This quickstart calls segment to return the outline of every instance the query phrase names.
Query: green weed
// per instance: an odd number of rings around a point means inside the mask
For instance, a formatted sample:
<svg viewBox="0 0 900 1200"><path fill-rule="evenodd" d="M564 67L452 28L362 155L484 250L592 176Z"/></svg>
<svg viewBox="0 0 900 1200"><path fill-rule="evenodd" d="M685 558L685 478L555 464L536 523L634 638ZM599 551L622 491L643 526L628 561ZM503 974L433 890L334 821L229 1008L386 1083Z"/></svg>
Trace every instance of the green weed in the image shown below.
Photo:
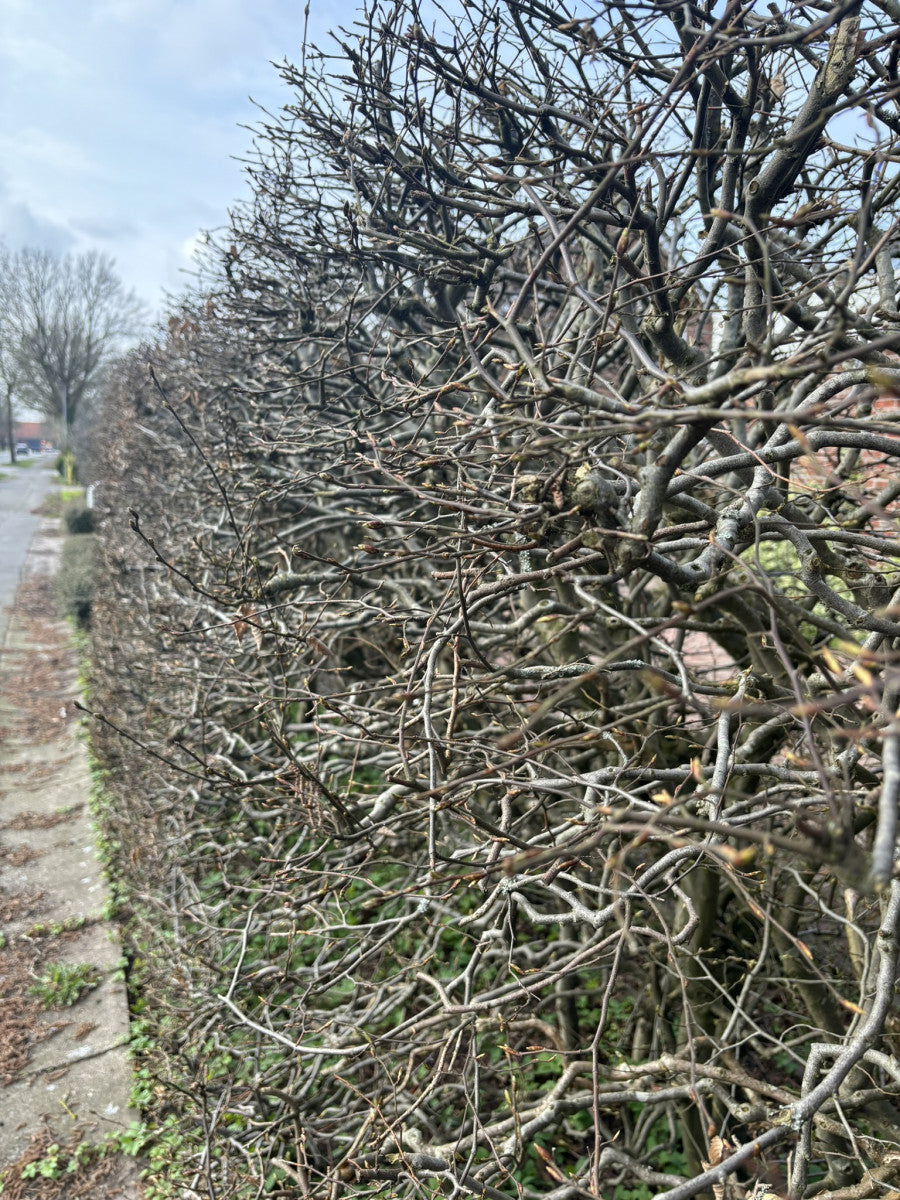
<svg viewBox="0 0 900 1200"><path fill-rule="evenodd" d="M45 1007L69 1007L75 1004L83 995L92 990L100 983L102 977L100 972L93 964L83 963L54 963L48 965L34 985L29 988L30 994L36 995Z"/></svg>
<svg viewBox="0 0 900 1200"><path fill-rule="evenodd" d="M43 1157L23 1167L21 1172L22 1178L39 1178L55 1179L59 1177L62 1172L62 1159L61 1148L58 1143L53 1143L47 1149Z"/></svg>
<svg viewBox="0 0 900 1200"><path fill-rule="evenodd" d="M41 922L34 923L23 935L29 939L36 939L57 936L66 932L76 931L82 929L93 919L85 916L68 917L60 922L49 923Z"/></svg>

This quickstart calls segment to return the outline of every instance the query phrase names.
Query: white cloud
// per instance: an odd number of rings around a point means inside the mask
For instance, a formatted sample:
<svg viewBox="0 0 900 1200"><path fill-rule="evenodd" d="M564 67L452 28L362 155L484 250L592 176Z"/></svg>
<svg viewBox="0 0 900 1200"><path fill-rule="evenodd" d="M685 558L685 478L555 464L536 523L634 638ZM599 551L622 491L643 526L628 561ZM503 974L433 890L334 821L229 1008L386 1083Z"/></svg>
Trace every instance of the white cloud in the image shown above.
<svg viewBox="0 0 900 1200"><path fill-rule="evenodd" d="M27 246L39 246L57 253L63 253L73 248L76 239L72 232L52 219L45 217L31 209L28 205L0 193L0 235L10 249L21 249Z"/></svg>
<svg viewBox="0 0 900 1200"><path fill-rule="evenodd" d="M93 39L117 45L121 49L139 47L145 69L196 93L210 92L218 94L258 84L268 58L297 50L299 21L290 17L298 11L281 0L258 0L253 6L245 0L95 0L87 16Z"/></svg>
<svg viewBox="0 0 900 1200"><path fill-rule="evenodd" d="M79 233L89 238L102 241L107 240L130 238L140 235L140 226L130 221L115 216L107 218L100 216L72 220L72 228Z"/></svg>
<svg viewBox="0 0 900 1200"><path fill-rule="evenodd" d="M28 168L52 169L59 179L75 173L95 173L98 169L98 161L91 158L85 146L60 136L48 129L26 124L0 137L0 152L6 162L15 161L27 176Z"/></svg>
<svg viewBox="0 0 900 1200"><path fill-rule="evenodd" d="M64 45L55 45L46 37L31 33L24 33L5 37L0 44L0 60L5 63L7 70L25 72L41 71L58 81L75 77L79 74L77 60Z"/></svg>

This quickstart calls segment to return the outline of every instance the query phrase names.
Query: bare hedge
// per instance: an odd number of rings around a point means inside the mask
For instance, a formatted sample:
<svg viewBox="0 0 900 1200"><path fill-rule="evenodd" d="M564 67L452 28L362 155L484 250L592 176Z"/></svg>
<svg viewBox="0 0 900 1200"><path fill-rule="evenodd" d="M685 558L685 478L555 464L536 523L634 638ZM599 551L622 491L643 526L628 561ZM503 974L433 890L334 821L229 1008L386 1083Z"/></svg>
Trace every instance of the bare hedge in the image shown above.
<svg viewBox="0 0 900 1200"><path fill-rule="evenodd" d="M168 1086L191 1080L181 1119L197 1140L192 1186L223 1197L267 1186L285 1195L613 1196L618 1200L760 1193L862 1200L896 1186L899 1173L896 820L900 773L896 433L900 332L895 272L900 34L894 0L765 11L663 2L568 8L525 0L446 11L400 0L375 7L331 48L283 67L294 100L262 123L251 169L253 196L211 254L204 294L172 315L166 336L125 363L109 391L100 495L101 576L94 611L96 742L111 773L112 825L143 919L165 946Z"/></svg>

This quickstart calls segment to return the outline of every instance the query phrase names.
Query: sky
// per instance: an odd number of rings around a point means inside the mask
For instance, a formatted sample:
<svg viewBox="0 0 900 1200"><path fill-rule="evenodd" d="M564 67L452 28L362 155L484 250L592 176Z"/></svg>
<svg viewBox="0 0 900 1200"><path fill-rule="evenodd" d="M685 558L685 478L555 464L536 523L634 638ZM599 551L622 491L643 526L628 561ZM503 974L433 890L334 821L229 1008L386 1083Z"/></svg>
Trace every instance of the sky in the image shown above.
<svg viewBox="0 0 900 1200"><path fill-rule="evenodd" d="M262 116L253 101L274 112L291 97L271 62L299 60L305 23L304 0L0 0L0 236L10 250L31 246L63 253L97 250L114 258L121 277L157 315L163 311L165 293L178 294L188 285L191 257L201 233L225 225L229 206L249 193L239 160L252 146L250 127ZM326 48L328 30L340 24L350 28L359 8L358 0L309 0L309 40Z"/></svg>

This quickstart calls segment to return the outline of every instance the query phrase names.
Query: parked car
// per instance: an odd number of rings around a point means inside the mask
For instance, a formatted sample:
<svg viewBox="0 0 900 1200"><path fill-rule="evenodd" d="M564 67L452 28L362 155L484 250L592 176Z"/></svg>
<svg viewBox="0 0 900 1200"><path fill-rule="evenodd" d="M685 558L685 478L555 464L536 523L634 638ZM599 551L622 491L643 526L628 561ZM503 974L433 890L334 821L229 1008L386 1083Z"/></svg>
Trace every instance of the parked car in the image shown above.
<svg viewBox="0 0 900 1200"><path fill-rule="evenodd" d="M17 458L29 457L31 453L29 446L23 443L20 443L15 445L15 454Z"/></svg>

